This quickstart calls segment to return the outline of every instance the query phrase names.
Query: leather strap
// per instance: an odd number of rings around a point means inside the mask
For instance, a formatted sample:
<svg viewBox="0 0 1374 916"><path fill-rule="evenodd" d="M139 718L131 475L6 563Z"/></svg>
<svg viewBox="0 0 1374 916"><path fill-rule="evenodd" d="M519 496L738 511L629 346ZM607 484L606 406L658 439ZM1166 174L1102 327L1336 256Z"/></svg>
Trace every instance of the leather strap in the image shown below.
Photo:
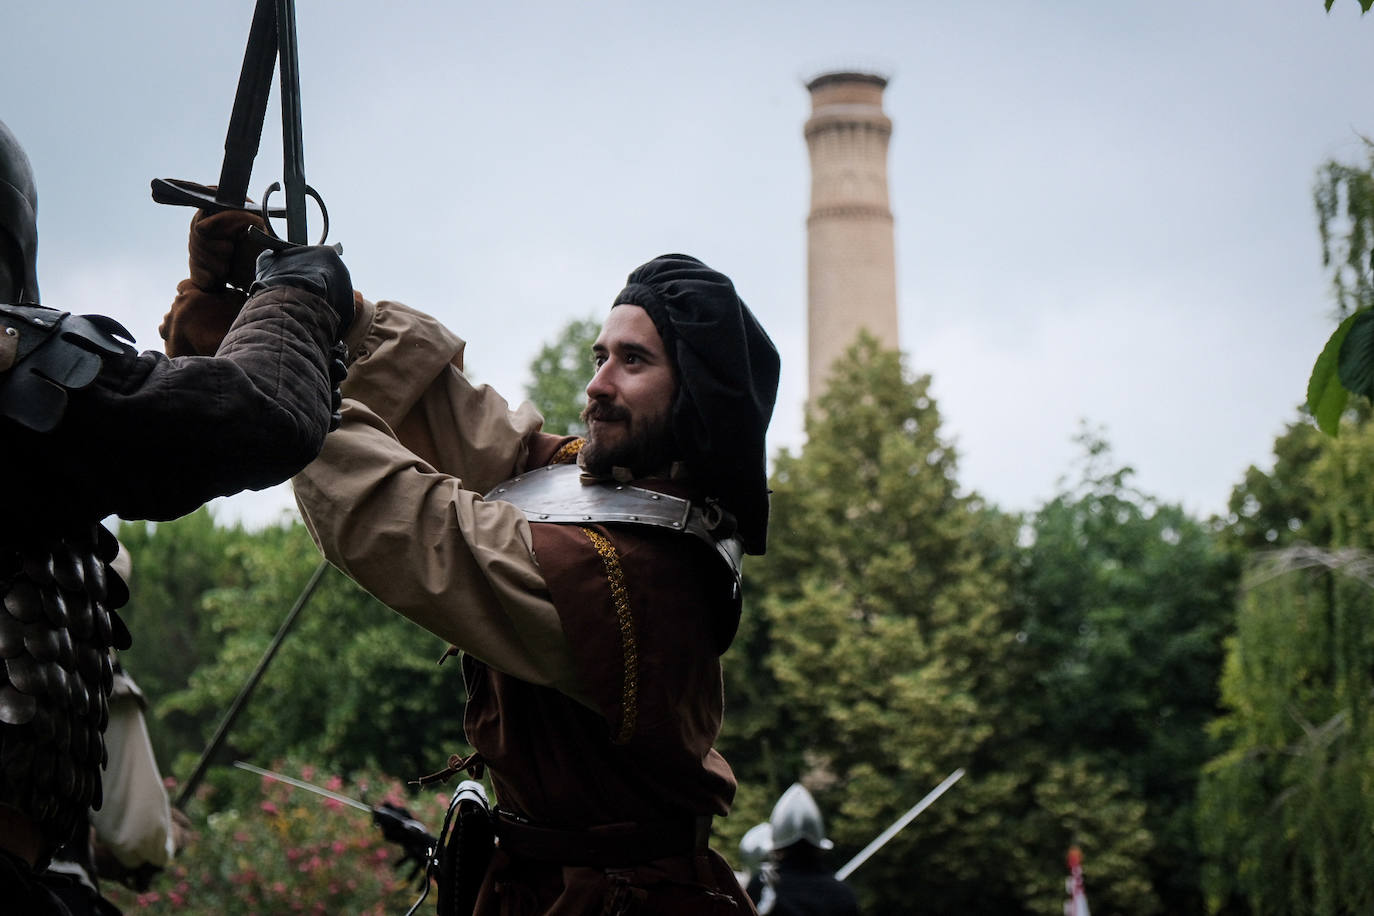
<svg viewBox="0 0 1374 916"><path fill-rule="evenodd" d="M708 848L712 817L708 816L688 817L655 822L611 824L571 830L537 826L510 812L497 809L496 829L500 849L515 856L572 866L608 868L638 864L662 858L695 856Z"/></svg>

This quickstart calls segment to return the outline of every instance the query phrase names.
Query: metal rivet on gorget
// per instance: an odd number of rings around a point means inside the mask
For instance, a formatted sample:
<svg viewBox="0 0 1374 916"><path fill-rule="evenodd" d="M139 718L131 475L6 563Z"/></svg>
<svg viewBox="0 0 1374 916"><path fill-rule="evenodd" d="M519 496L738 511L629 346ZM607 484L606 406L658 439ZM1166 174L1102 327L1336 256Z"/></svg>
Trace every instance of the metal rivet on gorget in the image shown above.
<svg viewBox="0 0 1374 916"><path fill-rule="evenodd" d="M680 523L678 522L673 522L672 525L675 529L676 528L680 527Z"/></svg>
<svg viewBox="0 0 1374 916"><path fill-rule="evenodd" d="M18 336L18 332L16 328L12 327L5 327L5 334L9 336L14 337Z"/></svg>
<svg viewBox="0 0 1374 916"><path fill-rule="evenodd" d="M591 516L587 515L582 516L582 520L587 521L591 520Z"/></svg>
<svg viewBox="0 0 1374 916"><path fill-rule="evenodd" d="M548 519L550 516L547 514L542 514L538 517L541 519Z"/></svg>
<svg viewBox="0 0 1374 916"><path fill-rule="evenodd" d="M634 521L638 521L640 520L639 516L635 515L631 515L630 520Z"/></svg>
<svg viewBox="0 0 1374 916"><path fill-rule="evenodd" d="M497 489L497 493L502 493L506 492L506 488L502 487Z"/></svg>
<svg viewBox="0 0 1374 916"><path fill-rule="evenodd" d="M660 496L658 494L654 494L649 497L653 500L659 500Z"/></svg>

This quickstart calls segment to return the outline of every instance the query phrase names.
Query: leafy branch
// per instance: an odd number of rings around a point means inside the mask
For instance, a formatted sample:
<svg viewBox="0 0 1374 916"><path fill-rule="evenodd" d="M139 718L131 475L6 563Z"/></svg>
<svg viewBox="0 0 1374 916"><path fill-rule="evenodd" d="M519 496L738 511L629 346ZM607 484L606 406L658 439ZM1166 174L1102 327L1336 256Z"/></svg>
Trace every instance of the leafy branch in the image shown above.
<svg viewBox="0 0 1374 916"><path fill-rule="evenodd" d="M1374 0L1358 0L1362 9L1362 14L1368 12L1374 4ZM1335 0L1325 0L1325 9L1329 12Z"/></svg>

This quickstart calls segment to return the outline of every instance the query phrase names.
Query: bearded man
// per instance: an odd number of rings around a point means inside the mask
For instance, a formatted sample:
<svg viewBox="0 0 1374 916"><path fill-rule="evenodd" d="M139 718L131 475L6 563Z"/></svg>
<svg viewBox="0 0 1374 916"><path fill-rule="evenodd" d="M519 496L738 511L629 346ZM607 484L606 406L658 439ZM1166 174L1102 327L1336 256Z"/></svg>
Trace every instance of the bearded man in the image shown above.
<svg viewBox="0 0 1374 916"><path fill-rule="evenodd" d="M542 433L540 415L527 403L513 410L492 388L474 385L463 372L464 342L432 318L396 302L360 300L358 319L347 339L350 362L340 428L329 436L319 458L293 480L305 524L328 559L387 605L461 649L467 693L464 730L476 756L452 762L451 769L487 767L495 793L498 847L471 887L439 889L481 914L745 914L754 910L725 861L708 847L711 819L728 813L737 782L714 745L723 715L720 657L734 637L740 610L739 556L764 551L768 514L764 438L775 398L779 364L776 350L727 277L685 254L658 257L630 273L594 345L595 373L587 388L587 441Z"/></svg>

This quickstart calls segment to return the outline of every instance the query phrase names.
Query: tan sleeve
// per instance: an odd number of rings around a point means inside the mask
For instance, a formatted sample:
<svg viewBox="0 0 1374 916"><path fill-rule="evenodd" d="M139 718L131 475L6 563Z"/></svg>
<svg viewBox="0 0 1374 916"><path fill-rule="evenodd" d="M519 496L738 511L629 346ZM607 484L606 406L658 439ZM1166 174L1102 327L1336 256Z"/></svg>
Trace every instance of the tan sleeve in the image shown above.
<svg viewBox="0 0 1374 916"><path fill-rule="evenodd" d="M352 364L344 384L343 423L328 436L320 456L293 479L295 494L307 527L329 561L394 610L493 667L527 681L578 694L568 645L531 548L530 529L522 513L506 502L483 500L480 494L523 469L529 437L538 431L542 419L529 404L513 411L493 388L473 385L462 372L463 342L432 318L396 303L364 303L349 342Z"/></svg>
<svg viewBox="0 0 1374 916"><path fill-rule="evenodd" d="M115 689L109 705L109 722L105 735L108 761L103 778L103 802L101 808L91 813L91 823L101 844L125 867L136 868L145 864L164 868L173 856L173 834L169 801L153 751L138 697L130 690L121 688L122 674L117 674Z"/></svg>

